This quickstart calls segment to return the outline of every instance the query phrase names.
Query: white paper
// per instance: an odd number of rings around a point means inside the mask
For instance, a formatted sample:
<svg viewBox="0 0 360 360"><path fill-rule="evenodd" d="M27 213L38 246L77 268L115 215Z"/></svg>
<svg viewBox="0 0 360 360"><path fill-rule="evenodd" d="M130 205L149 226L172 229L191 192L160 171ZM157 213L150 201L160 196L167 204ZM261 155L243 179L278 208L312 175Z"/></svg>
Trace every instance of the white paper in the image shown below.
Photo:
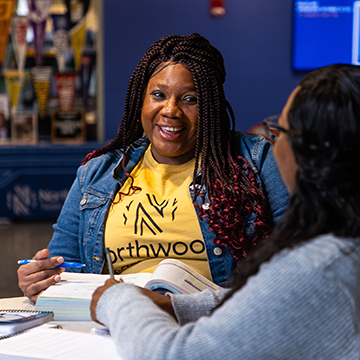
<svg viewBox="0 0 360 360"><path fill-rule="evenodd" d="M100 286L104 284L107 279L109 279L109 275L105 274L76 273L65 272L61 274L61 280L74 281L100 282L102 282ZM113 277L117 280L122 279L126 283L128 283L143 287L150 278L152 274L150 273L136 273L134 274L116 275Z"/></svg>
<svg viewBox="0 0 360 360"><path fill-rule="evenodd" d="M51 329L37 328L28 332L6 339L0 340L0 355L9 355L21 357L32 357L40 359L77 360L96 360L103 359L122 360L117 354L115 345L110 337L101 336L88 333L84 333L57 329Z"/></svg>

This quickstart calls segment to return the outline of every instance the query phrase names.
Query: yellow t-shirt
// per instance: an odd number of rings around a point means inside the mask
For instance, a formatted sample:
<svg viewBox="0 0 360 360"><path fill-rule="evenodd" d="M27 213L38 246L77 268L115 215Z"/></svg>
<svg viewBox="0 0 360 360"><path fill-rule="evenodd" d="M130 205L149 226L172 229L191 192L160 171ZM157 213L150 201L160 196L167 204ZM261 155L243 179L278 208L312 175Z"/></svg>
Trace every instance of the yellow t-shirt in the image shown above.
<svg viewBox="0 0 360 360"><path fill-rule="evenodd" d="M143 158L130 174L134 180L134 185L141 187L141 190L128 196L123 196L119 203L119 193L110 208L105 229L105 246L109 248L115 273L122 273L153 272L160 261L166 258L177 258L211 280L211 277L206 255L206 251L196 213L189 194L189 185L193 178L195 159L181 165L158 164L152 155L149 147L146 151ZM130 185L130 179L128 179L120 191L126 193Z"/></svg>

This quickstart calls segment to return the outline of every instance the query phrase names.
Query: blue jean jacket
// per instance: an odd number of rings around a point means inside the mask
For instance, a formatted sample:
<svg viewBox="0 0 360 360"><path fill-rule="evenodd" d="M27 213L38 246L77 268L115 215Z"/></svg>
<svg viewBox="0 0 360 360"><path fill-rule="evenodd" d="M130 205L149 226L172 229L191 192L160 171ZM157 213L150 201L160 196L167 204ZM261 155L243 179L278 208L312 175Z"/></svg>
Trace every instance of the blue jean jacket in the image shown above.
<svg viewBox="0 0 360 360"><path fill-rule="evenodd" d="M121 164L123 150L117 150L93 159L78 169L76 178L69 192L54 228L54 234L49 244L50 256L63 256L66 261L76 261L86 264L82 271L90 273L101 273L105 262L104 249L104 237L105 225L109 208L117 193L127 179ZM239 152L249 163L255 172L263 192L268 199L274 223L277 223L287 206L289 197L272 154L272 145L262 137L257 135L237 132L234 140ZM228 249L221 249L213 244L214 234L210 231L207 219L199 219L199 223L206 249L212 280L217 284L223 286L230 286L230 276L232 271L237 264L237 260L232 258ZM148 138L140 138L130 146L126 162L126 170L129 174L140 160L149 144ZM254 231L253 221L254 214L247 219L246 230L250 238ZM209 201L206 190L204 187L201 191L205 197L205 202L202 206L207 206ZM194 191L194 186L191 182L189 189L190 197ZM196 200L201 205L201 200L199 196Z"/></svg>

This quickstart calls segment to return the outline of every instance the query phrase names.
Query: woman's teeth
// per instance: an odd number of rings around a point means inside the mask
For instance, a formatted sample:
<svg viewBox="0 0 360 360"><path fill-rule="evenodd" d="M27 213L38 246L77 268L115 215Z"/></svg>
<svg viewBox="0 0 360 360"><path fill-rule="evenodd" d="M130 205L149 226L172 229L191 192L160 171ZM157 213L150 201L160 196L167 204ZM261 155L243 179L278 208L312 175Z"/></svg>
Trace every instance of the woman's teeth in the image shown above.
<svg viewBox="0 0 360 360"><path fill-rule="evenodd" d="M182 128L166 127L161 127L162 130L169 132L178 132L182 130Z"/></svg>

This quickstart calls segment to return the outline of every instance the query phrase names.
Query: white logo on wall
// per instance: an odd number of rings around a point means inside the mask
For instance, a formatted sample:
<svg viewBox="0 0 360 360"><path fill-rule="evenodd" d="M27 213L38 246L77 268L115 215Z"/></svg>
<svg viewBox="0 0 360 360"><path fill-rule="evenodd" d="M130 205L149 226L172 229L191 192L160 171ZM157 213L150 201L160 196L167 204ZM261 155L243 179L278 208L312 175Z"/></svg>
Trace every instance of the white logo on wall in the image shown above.
<svg viewBox="0 0 360 360"><path fill-rule="evenodd" d="M60 210L67 195L68 189L57 190L41 189L43 188L36 189L32 189L30 185L24 184L18 184L13 186L13 189L7 192L6 199L7 208L13 212L16 216L29 216L32 212L37 211L51 212Z"/></svg>

